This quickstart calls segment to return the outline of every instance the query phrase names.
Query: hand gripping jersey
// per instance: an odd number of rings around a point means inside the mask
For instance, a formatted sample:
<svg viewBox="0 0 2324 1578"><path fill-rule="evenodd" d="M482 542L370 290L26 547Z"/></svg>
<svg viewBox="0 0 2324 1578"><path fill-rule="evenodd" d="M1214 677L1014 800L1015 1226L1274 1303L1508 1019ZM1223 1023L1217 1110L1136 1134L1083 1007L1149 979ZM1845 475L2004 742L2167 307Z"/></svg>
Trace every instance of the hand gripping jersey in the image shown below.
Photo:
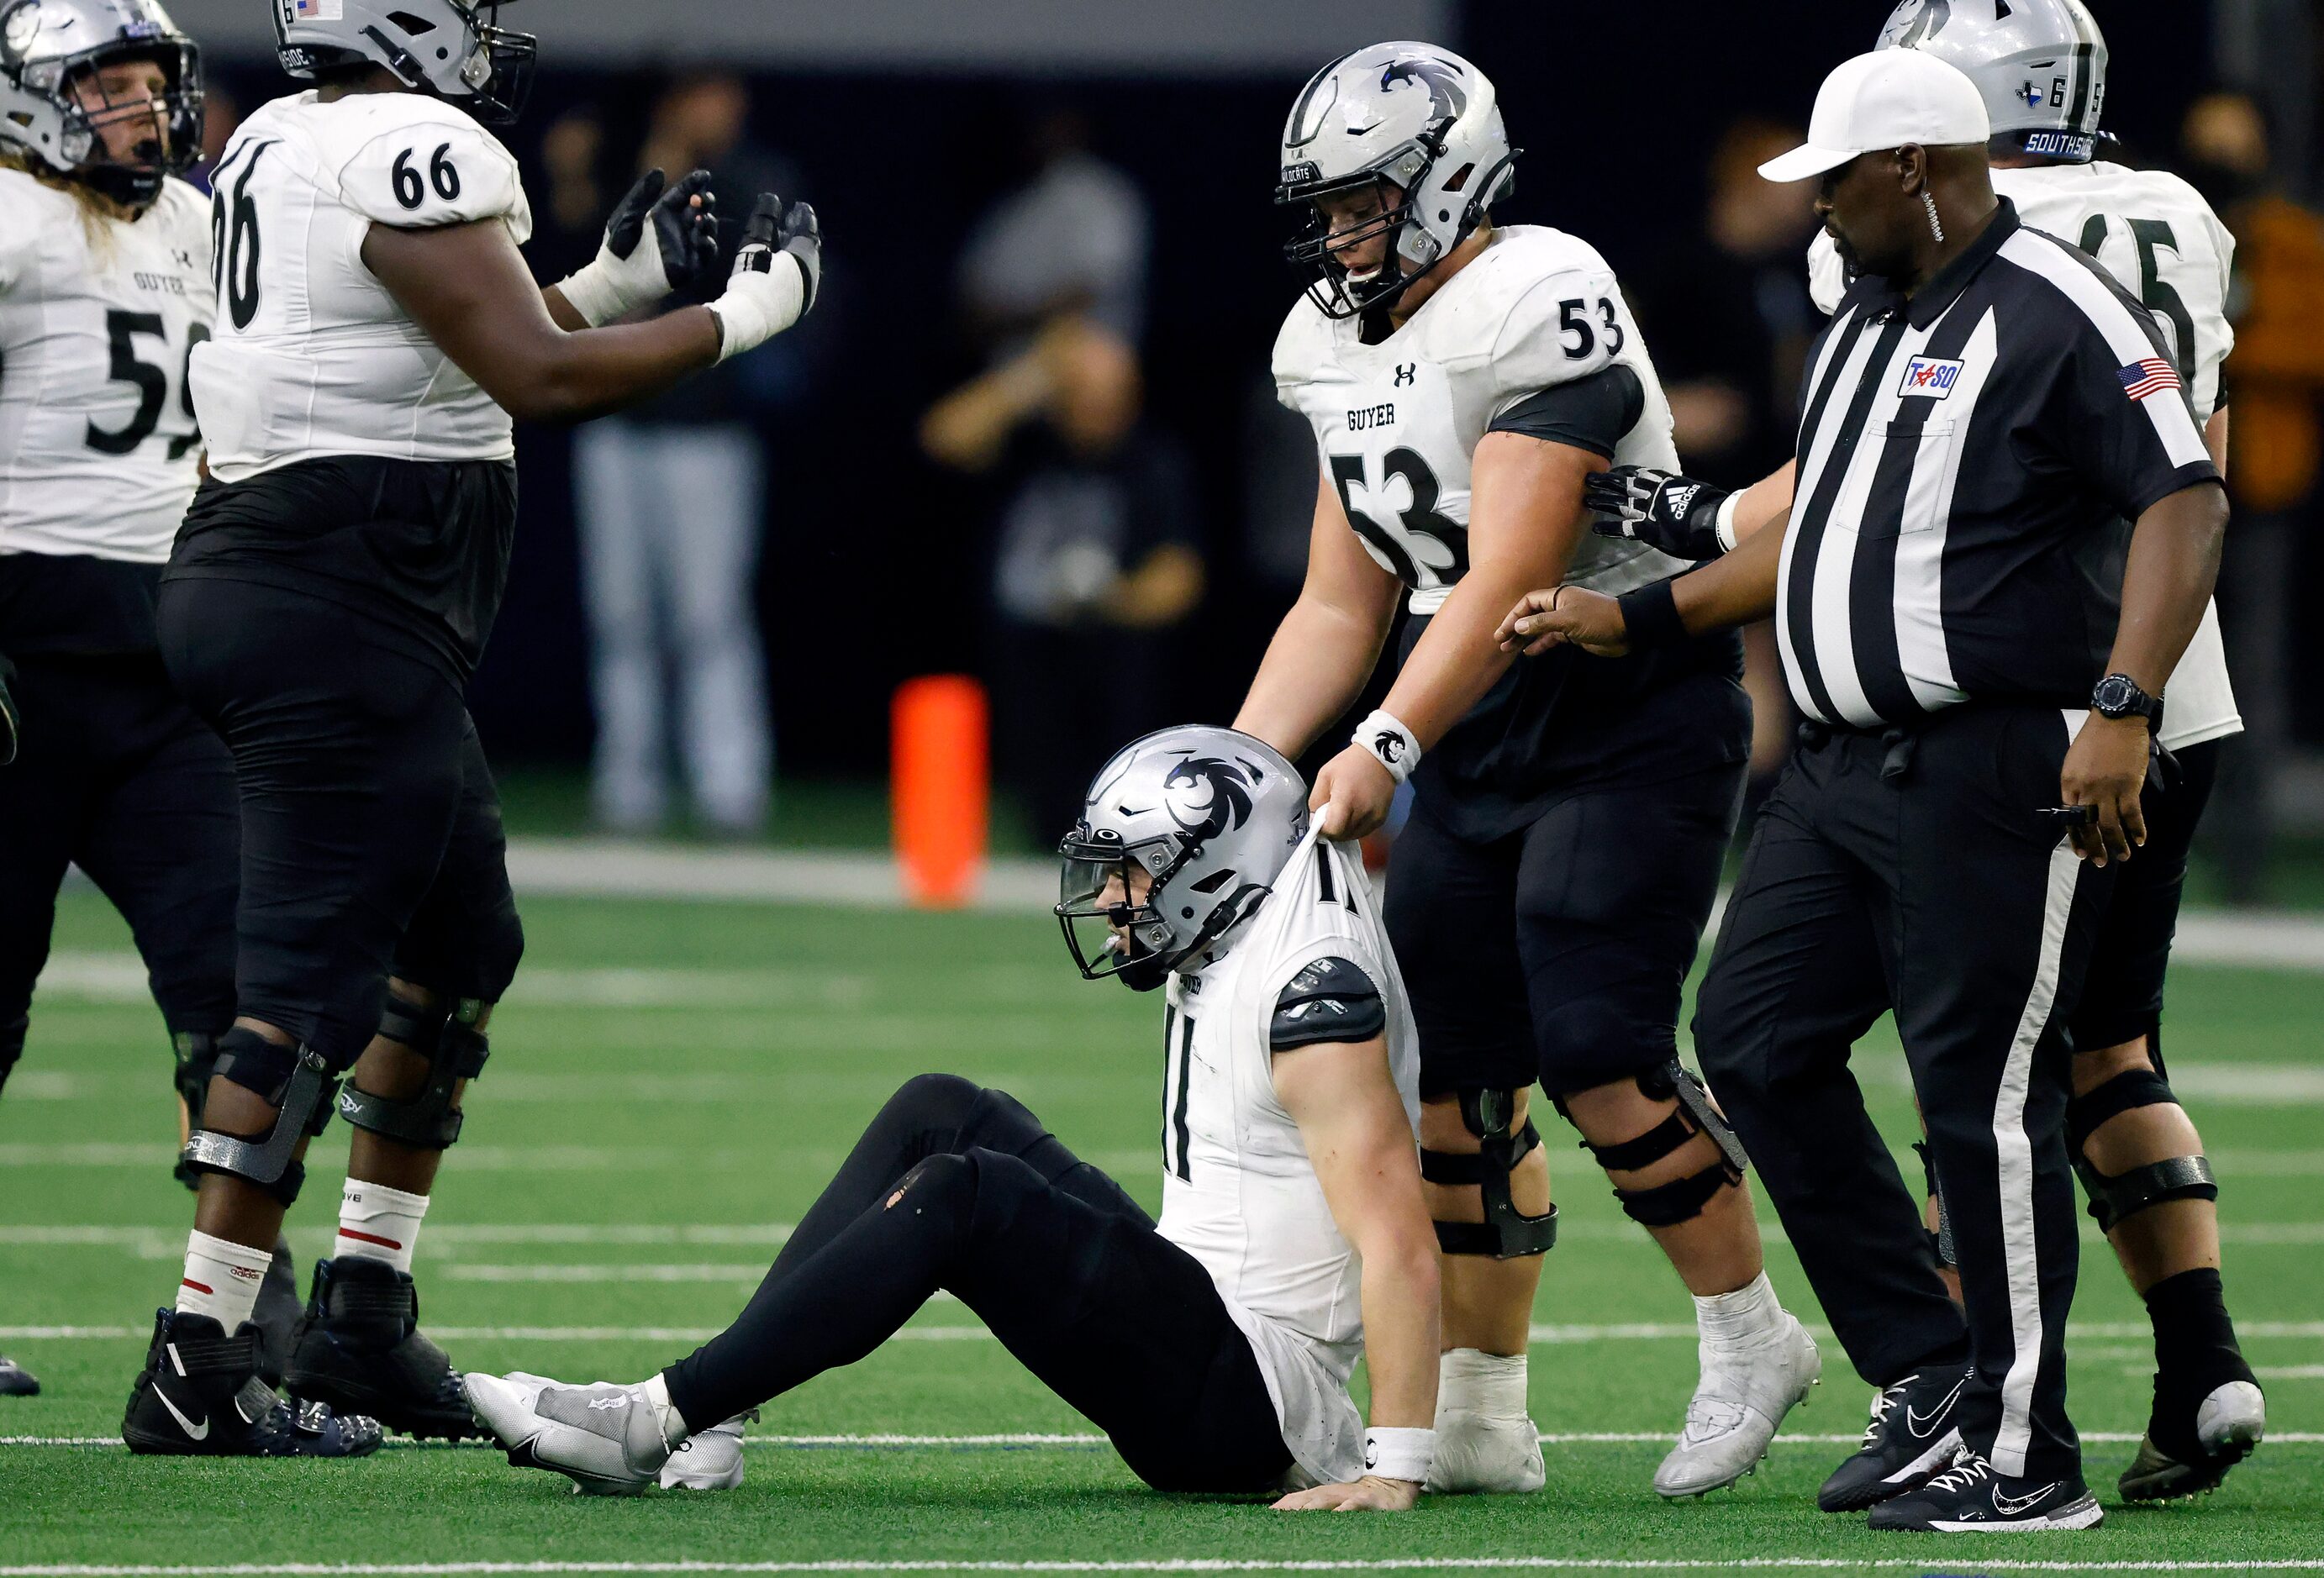
<svg viewBox="0 0 2324 1578"><path fill-rule="evenodd" d="M1992 170L1993 189L2016 205L2023 225L2068 241L2093 256L2155 317L2180 372L2199 424L2207 422L2221 402L2221 367L2235 342L2226 312L2235 243L2231 235L2194 188L2176 175L2099 162ZM2229 680L2216 606L2211 604L2168 685L2161 743L2174 749L2242 731ZM1848 287L1845 268L1828 234L1819 231L1808 252L1811 289L1821 310L1832 313Z"/></svg>
<svg viewBox="0 0 2324 1578"><path fill-rule="evenodd" d="M1357 968L1382 1004L1391 1073L1417 1133L1417 1038L1397 971L1360 861L1312 830L1283 868L1272 894L1226 954L1198 972L1174 973L1167 985L1163 1127L1164 1205L1158 1230L1207 1269L1231 1315L1250 1339L1295 1459L1319 1483L1361 1476L1363 1425L1346 1387L1363 1343L1359 1262L1333 1218L1297 1124L1274 1093L1274 1047L1286 989L1319 960L1338 959Z"/></svg>
<svg viewBox="0 0 2324 1578"><path fill-rule="evenodd" d="M1434 613L1466 571L1471 459L1476 445L1497 422L1547 390L1581 383L1619 365L1636 376L1637 405L1609 458L1616 463L1677 469L1669 409L1648 355L1610 268L1587 243L1550 227L1499 227L1484 251L1437 289L1403 326L1376 344L1363 343L1360 319L1332 320L1304 297L1279 332L1272 363L1280 399L1312 424L1323 464L1368 553L1409 588L1412 612ZM1640 543L1585 534L1569 566L1565 583L1616 594L1677 573L1687 566Z"/></svg>
<svg viewBox="0 0 2324 1578"><path fill-rule="evenodd" d="M295 461L331 455L364 455L420 462L503 461L513 455L511 418L434 345L363 264L360 249L373 224L419 229L498 219L520 244L530 237L531 217L513 156L462 108L415 93L356 94L326 104L310 92L271 102L238 128L215 174L212 228L217 243L216 335L193 361L193 387L216 476L234 483Z"/></svg>
<svg viewBox="0 0 2324 1578"><path fill-rule="evenodd" d="M89 216L75 197L15 169L0 168L0 554L82 555L147 564L162 563L197 484L201 441L187 382L189 354L211 331L209 225L204 197L188 184L170 179L157 201L134 222Z"/></svg>

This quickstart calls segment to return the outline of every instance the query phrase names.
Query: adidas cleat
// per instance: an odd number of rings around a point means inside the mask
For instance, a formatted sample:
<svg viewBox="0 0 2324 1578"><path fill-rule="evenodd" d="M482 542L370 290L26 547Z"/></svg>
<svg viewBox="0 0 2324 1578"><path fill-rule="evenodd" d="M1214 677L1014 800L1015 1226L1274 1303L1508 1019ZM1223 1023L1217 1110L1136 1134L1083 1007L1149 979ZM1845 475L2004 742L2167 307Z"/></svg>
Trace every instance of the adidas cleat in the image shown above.
<svg viewBox="0 0 2324 1578"><path fill-rule="evenodd" d="M317 1261L309 1304L285 1371L285 1389L300 1397L319 1399L340 1410L372 1415L387 1428L417 1437L458 1440L476 1434L475 1424L447 1354L418 1329L418 1301L412 1278L383 1262L351 1256Z"/></svg>
<svg viewBox="0 0 2324 1578"><path fill-rule="evenodd" d="M2216 1490L2231 1469L2255 1450L2265 1434L2264 1398L2255 1382L2238 1380L2221 1384L2206 1396L2197 1409L2191 1449L2180 1445L2181 1455L2156 1444L2157 1424L2151 1421L2133 1462L2118 1479L2118 1491L2127 1502L2153 1502L2183 1498Z"/></svg>
<svg viewBox="0 0 2324 1578"><path fill-rule="evenodd" d="M1700 1495L1733 1484L1757 1469L1789 1409L1803 1400L1821 1377L1821 1360L1817 1346L1795 1317L1784 1311L1777 1337L1761 1346L1743 1350L1701 1348L1702 1377L1689 1405L1683 1434L1655 1473L1654 1491L1668 1500Z"/></svg>
<svg viewBox="0 0 2324 1578"><path fill-rule="evenodd" d="M656 1485L672 1454L641 1385L621 1386L601 1383L575 1389L530 1376L502 1378L471 1373L462 1383L475 1422L503 1445L512 1465L544 1469L567 1476L582 1493L607 1495L636 1494Z"/></svg>
<svg viewBox="0 0 2324 1578"><path fill-rule="evenodd" d="M1961 1450L1962 1441L1955 1424L1960 1400L1975 1371L1964 1363L1924 1368L1877 1393L1871 1405L1869 1421L1858 1450L1829 1477L1818 1493L1817 1505L1825 1512L1857 1511L1920 1487L1949 1465Z"/></svg>
<svg viewBox="0 0 2324 1578"><path fill-rule="evenodd" d="M336 1414L326 1403L281 1399L258 1376L260 1339L256 1327L245 1322L230 1339L211 1317L167 1309L160 1311L145 1366L134 1388L121 1432L131 1451L143 1454L339 1458L369 1455L381 1445L381 1427L368 1417Z"/></svg>
<svg viewBox="0 0 2324 1578"><path fill-rule="evenodd" d="M1918 1488L1874 1506L1868 1525L1875 1530L1959 1533L1996 1532L2040 1532L2089 1528L2102 1521L2102 1509L2079 1477L2044 1482L2000 1475L1986 1458L1965 1450L1954 1465Z"/></svg>

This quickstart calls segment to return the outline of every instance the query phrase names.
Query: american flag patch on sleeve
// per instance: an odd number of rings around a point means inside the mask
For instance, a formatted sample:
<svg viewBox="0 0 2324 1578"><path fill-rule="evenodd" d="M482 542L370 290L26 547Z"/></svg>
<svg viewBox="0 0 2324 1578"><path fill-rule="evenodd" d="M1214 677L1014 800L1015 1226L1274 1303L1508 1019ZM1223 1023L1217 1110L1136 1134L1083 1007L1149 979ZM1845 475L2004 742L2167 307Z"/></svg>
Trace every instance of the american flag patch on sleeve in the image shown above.
<svg viewBox="0 0 2324 1578"><path fill-rule="evenodd" d="M2183 389L2183 383L2176 369L2165 359L2152 356L2120 369L2117 375L2125 389L2127 398L2133 400L2142 400L2157 392Z"/></svg>

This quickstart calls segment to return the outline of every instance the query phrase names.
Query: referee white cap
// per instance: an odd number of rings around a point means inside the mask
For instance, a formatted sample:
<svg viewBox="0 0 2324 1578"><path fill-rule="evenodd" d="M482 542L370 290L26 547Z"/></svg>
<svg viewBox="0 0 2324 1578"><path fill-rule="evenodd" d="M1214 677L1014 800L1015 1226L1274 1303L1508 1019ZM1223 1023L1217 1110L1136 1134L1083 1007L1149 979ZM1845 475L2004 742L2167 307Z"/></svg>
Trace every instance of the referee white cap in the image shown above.
<svg viewBox="0 0 2324 1578"><path fill-rule="evenodd" d="M1985 143L1990 136L1990 123L1982 95L1973 80L1956 65L1917 49L1889 49L1859 55L1840 64L1825 79L1815 100L1807 143L1758 166L1758 174L1773 182L1791 182L1815 177L1868 151L1914 145L1932 147Z"/></svg>

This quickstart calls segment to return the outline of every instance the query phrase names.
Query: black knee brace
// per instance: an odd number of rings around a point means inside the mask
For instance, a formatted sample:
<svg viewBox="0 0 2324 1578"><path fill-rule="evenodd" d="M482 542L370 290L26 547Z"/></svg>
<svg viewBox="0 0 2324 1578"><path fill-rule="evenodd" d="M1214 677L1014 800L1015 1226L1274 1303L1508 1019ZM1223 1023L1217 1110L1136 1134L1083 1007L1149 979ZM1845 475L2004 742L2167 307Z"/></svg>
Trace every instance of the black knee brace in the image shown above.
<svg viewBox="0 0 2324 1578"><path fill-rule="evenodd" d="M1711 1101L1706 1088L1694 1074L1674 1058L1668 1064L1637 1078L1638 1089L1652 1099L1674 1101L1674 1110L1656 1126L1630 1140L1600 1146L1582 1136L1579 1143L1608 1171L1632 1171L1646 1168L1677 1151L1698 1134L1708 1134L1720 1152L1720 1161L1695 1173L1652 1188L1612 1191L1627 1215L1647 1227L1674 1225L1697 1216L1720 1188L1741 1181L1746 1158L1739 1141ZM1561 1114L1572 1120L1563 1100L1557 1103Z"/></svg>
<svg viewBox="0 0 2324 1578"><path fill-rule="evenodd" d="M2074 1167L2089 1197L2089 1213L2106 1234L2126 1218L2153 1206L2178 1199L2218 1199L2216 1178L2203 1155L2175 1157L2134 1168L2112 1177L2100 1173L2086 1154L2087 1141L2097 1129L2119 1113L2150 1106L2178 1105L2166 1079L2153 1069L2129 1069L2068 1103L2067 1136ZM2159 1059L2159 1048L2151 1043L2151 1054Z"/></svg>
<svg viewBox="0 0 2324 1578"><path fill-rule="evenodd" d="M361 1089L351 1078L338 1094L338 1109L350 1124L419 1149L442 1151L457 1142L465 1115L452 1102L459 1081L478 1078L489 1054L489 1039L477 1026L490 1005L478 998L458 999L451 1009L422 1008L389 994L378 1034L398 1042L429 1062L429 1076L420 1090L410 1098L394 1100Z"/></svg>
<svg viewBox="0 0 2324 1578"><path fill-rule="evenodd" d="M1424 1180L1440 1185L1479 1188L1485 1218L1480 1223L1436 1221L1435 1229L1443 1253L1488 1256L1499 1260L1545 1253L1556 1242L1556 1206L1539 1216L1528 1216L1517 1209L1508 1180L1515 1168L1541 1142L1538 1131L1530 1120L1513 1133L1509 1126L1516 1108L1515 1092L1494 1089L1462 1089L1457 1095L1463 1124L1480 1142L1476 1154L1421 1150L1419 1161Z"/></svg>
<svg viewBox="0 0 2324 1578"><path fill-rule="evenodd" d="M264 1136L234 1136L194 1125L180 1163L190 1173L219 1172L241 1177L267 1189L286 1206L294 1203L304 1183L305 1169L292 1155L301 1137L319 1134L327 1124L337 1081L322 1055L309 1048L285 1049L239 1025L216 1039L214 1052L214 1072L254 1092L278 1110L274 1127Z"/></svg>
<svg viewBox="0 0 2324 1578"><path fill-rule="evenodd" d="M1959 1264L1957 1251L1949 1216L1939 1183L1931 1149L1925 1141L1914 1142L1913 1148L1919 1156L1923 1167L1927 1197L1935 1201L1938 1219L1937 1227L1926 1230L1933 1256L1941 1266L1957 1269Z"/></svg>
<svg viewBox="0 0 2324 1578"><path fill-rule="evenodd" d="M174 1060L173 1083L186 1111L189 1135L200 1128L209 1084L217 1070L219 1056L218 1037L199 1032L180 1032L171 1037ZM181 1156L174 1167L174 1176L190 1189L198 1188L199 1170Z"/></svg>

